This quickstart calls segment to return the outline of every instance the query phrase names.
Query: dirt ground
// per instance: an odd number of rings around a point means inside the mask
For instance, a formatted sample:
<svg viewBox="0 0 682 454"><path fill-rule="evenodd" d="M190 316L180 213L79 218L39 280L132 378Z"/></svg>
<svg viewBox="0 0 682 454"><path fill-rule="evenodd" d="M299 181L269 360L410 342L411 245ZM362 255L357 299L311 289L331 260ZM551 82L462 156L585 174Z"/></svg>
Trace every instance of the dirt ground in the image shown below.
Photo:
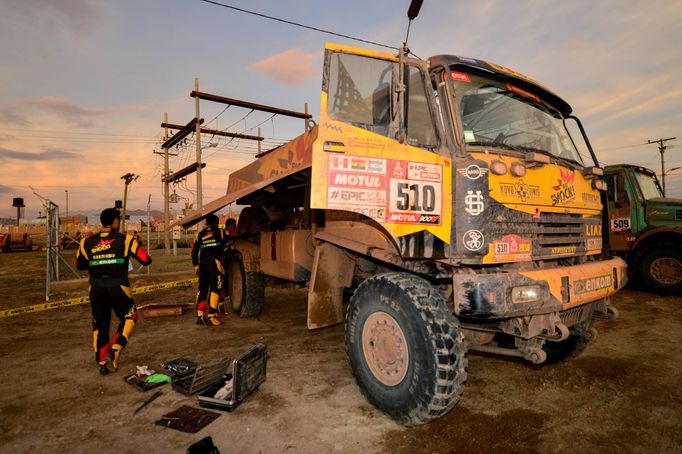
<svg viewBox="0 0 682 454"><path fill-rule="evenodd" d="M622 316L615 322L598 321L599 338L578 358L560 365L537 367L519 360L469 354L469 376L463 398L452 412L436 422L417 428L402 428L366 402L356 386L344 350L342 325L313 332L306 330L306 292L301 289L267 289L264 313L252 319L241 319L229 313L221 327L196 326L192 313L170 318L140 318L119 371L102 378L94 365L89 306L82 305L0 319L0 452L51 452L182 453L195 441L210 435L222 453L325 452L469 453L488 452L640 452L663 453L682 452L682 329L682 298L654 296L627 288L613 299ZM235 356L257 343L265 343L269 351L267 381L232 413L225 413L197 434L186 434L153 424L160 416L185 404L199 406L196 397L186 397L164 384L163 395L137 414L132 413L152 392L141 393L120 379L137 364L153 365L182 355L204 363ZM44 252L0 254L0 310L44 302ZM155 255L154 274L146 280L177 280L177 275L155 275L163 271L191 271L186 249L179 258ZM136 303L193 301L194 289L182 288L137 295ZM84 294L85 283L79 289L53 297Z"/></svg>

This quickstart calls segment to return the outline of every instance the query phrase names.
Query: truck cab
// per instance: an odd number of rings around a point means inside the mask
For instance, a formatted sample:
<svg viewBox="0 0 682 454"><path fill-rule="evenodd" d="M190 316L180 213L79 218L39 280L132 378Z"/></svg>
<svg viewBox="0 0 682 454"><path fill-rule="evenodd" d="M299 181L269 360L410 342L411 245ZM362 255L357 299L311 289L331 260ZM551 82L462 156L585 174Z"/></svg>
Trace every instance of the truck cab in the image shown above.
<svg viewBox="0 0 682 454"><path fill-rule="evenodd" d="M608 186L605 204L604 249L625 259L635 280L649 291L666 294L682 294L682 199L668 198L664 196L655 173L649 169L634 165L620 164L605 167L605 180Z"/></svg>

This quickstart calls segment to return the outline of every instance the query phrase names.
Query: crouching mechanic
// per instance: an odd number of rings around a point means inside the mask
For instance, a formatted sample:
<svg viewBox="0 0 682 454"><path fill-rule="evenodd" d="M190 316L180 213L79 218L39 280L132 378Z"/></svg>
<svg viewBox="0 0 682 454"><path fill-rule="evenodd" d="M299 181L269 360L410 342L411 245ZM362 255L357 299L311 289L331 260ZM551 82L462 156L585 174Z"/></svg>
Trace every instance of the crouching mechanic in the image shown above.
<svg viewBox="0 0 682 454"><path fill-rule="evenodd" d="M222 263L225 246L228 240L228 236L224 230L219 227L219 221L217 216L211 214L205 217L206 227L196 235L192 248L192 262L195 272L199 278L199 287L196 301L197 323L206 323L210 325L218 325L223 324L218 317L218 304L225 280L225 271Z"/></svg>
<svg viewBox="0 0 682 454"><path fill-rule="evenodd" d="M151 258L146 250L140 246L134 236L119 233L120 213L116 208L108 208L102 211L100 218L103 227L100 232L81 240L76 256L76 267L80 270L89 270L90 280L90 290L89 295L93 318L93 342L100 374L105 375L109 373L106 362L110 361L116 371L121 353L127 344L136 322L137 312L132 296L128 276L129 260L131 256L143 265L151 265ZM120 321L113 339L109 340L109 331L112 309Z"/></svg>

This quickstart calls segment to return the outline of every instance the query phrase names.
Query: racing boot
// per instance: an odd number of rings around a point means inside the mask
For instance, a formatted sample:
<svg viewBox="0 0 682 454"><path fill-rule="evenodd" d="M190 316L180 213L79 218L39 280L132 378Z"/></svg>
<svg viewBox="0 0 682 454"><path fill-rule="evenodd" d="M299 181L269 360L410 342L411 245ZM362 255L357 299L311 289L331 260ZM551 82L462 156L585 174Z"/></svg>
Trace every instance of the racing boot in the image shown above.
<svg viewBox="0 0 682 454"><path fill-rule="evenodd" d="M218 306L219 298L219 294L211 291L210 295L208 313L208 324L211 326L217 326L222 324L222 321L218 317L219 313Z"/></svg>
<svg viewBox="0 0 682 454"><path fill-rule="evenodd" d="M107 366L106 362L102 362L104 363L98 363L99 371L100 375L103 376L108 375L110 372Z"/></svg>
<svg viewBox="0 0 682 454"><path fill-rule="evenodd" d="M209 326L218 326L222 324L223 323L218 317L218 313L214 313L212 314L208 314L208 318L207 322Z"/></svg>
<svg viewBox="0 0 682 454"><path fill-rule="evenodd" d="M205 324L206 322L206 316L205 312L207 305L205 300L204 300L197 303L197 324Z"/></svg>
<svg viewBox="0 0 682 454"><path fill-rule="evenodd" d="M108 357L107 359L111 362L113 367L115 371L118 370L118 364L122 350L122 346L117 344L112 346L111 350L109 352Z"/></svg>

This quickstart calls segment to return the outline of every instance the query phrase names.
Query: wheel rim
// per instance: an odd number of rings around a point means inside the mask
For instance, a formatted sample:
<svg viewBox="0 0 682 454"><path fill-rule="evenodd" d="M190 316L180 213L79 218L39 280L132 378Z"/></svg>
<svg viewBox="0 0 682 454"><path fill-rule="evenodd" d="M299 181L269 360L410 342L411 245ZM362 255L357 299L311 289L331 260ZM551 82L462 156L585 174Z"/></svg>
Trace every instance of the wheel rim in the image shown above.
<svg viewBox="0 0 682 454"><path fill-rule="evenodd" d="M243 277L241 272L241 268L237 262L233 261L230 268L229 287L230 285L230 303L234 311L237 312L241 309L243 293L243 288L242 283Z"/></svg>
<svg viewBox="0 0 682 454"><path fill-rule="evenodd" d="M670 257L660 257L652 262L650 268L650 273L655 280L667 285L675 285L682 282L682 263L675 259Z"/></svg>
<svg viewBox="0 0 682 454"><path fill-rule="evenodd" d="M402 382L406 375L409 363L409 352L404 334L398 322L390 315L384 312L375 312L368 317L364 324L362 332L362 343L364 356L367 363L374 376L383 384L389 386L395 386Z"/></svg>

